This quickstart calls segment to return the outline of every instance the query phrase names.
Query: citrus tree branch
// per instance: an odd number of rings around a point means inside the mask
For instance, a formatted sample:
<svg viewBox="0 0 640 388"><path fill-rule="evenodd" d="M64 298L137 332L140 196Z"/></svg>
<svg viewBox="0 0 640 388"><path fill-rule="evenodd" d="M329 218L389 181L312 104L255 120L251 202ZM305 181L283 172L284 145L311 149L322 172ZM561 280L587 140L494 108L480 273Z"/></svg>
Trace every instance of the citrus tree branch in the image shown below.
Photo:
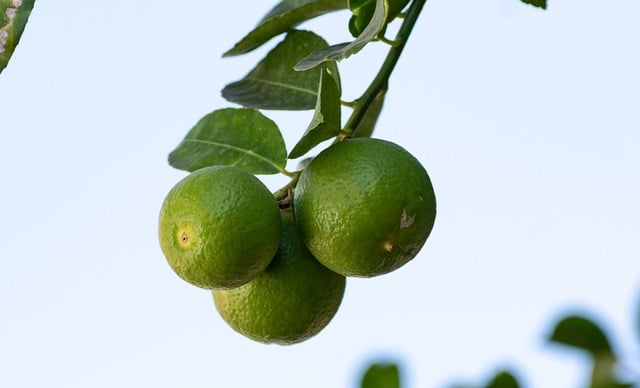
<svg viewBox="0 0 640 388"><path fill-rule="evenodd" d="M353 136L360 123L363 119L368 109L378 94L387 88L389 79L406 44L419 15L427 0L413 0L410 6L394 41L379 71L374 79L367 89L357 101L350 117L345 126L345 134L340 136L339 140L349 136Z"/></svg>

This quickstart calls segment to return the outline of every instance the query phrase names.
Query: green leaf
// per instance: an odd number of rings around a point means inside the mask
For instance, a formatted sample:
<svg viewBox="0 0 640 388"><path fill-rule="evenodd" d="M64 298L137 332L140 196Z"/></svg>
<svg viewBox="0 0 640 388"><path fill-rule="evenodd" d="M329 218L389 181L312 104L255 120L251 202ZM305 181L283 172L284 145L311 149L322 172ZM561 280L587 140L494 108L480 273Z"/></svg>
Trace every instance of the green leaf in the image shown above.
<svg viewBox="0 0 640 388"><path fill-rule="evenodd" d="M303 110L314 108L316 104L318 84L320 79L320 72L298 72L293 70L293 66L302 58L310 53L329 46L324 40L313 32L294 30L287 34L286 38L271 51L267 55L254 69L241 80L227 85L221 93L228 100L249 107L259 109ZM331 64L330 70L339 82L338 71L336 64Z"/></svg>
<svg viewBox="0 0 640 388"><path fill-rule="evenodd" d="M211 165L227 165L240 167L254 174L272 174L280 172L284 169L286 162L286 150L283 138L276 124L256 110L227 108L212 112L201 119L190 131L185 138L169 156L169 164L177 169L192 171Z"/></svg>
<svg viewBox="0 0 640 388"><path fill-rule="evenodd" d="M230 56L242 54L250 51L260 46L272 38L295 27L304 21L335 11L348 8L347 0L284 0L273 8L261 21L256 28L235 44L233 48L227 51L223 56Z"/></svg>
<svg viewBox="0 0 640 388"><path fill-rule="evenodd" d="M574 315L563 318L557 324L549 340L586 351L592 356L593 362L591 377L590 388L624 388L631 387L634 385L617 381L616 372L617 358L612 349L609 339L603 330L593 321L581 316Z"/></svg>
<svg viewBox="0 0 640 388"><path fill-rule="evenodd" d="M361 388L400 388L400 375L398 366L394 364L384 364L378 363L376 364L372 364L367 370L363 376L361 384Z"/></svg>
<svg viewBox="0 0 640 388"><path fill-rule="evenodd" d="M315 52L305 58L296 65L295 69L299 71L311 69L325 62L334 61L339 61L348 57L356 53L366 46L370 42L376 39L385 26L388 7L387 0L376 0L376 5L374 13L368 25L354 41L340 44L332 46L326 49Z"/></svg>
<svg viewBox="0 0 640 388"><path fill-rule="evenodd" d="M370 21L374 13L376 2L376 0L349 0L349 7L353 15L352 16L349 22L349 29L352 35L356 37L361 34ZM411 0L388 0L389 10L385 21L385 25L393 21Z"/></svg>
<svg viewBox="0 0 640 388"><path fill-rule="evenodd" d="M547 0L521 0L523 3L533 5L533 6L545 9L547 8Z"/></svg>
<svg viewBox="0 0 640 388"><path fill-rule="evenodd" d="M486 386L486 388L519 388L520 384L514 375L507 371L499 371L493 378Z"/></svg>
<svg viewBox="0 0 640 388"><path fill-rule="evenodd" d="M322 67L318 91L318 97L313 119L305 133L288 156L292 159L297 158L305 154L311 149L323 141L336 136L340 133L341 127L341 106L340 97L341 93L340 88L328 67Z"/></svg>
<svg viewBox="0 0 640 388"><path fill-rule="evenodd" d="M15 49L18 44L34 5L35 0L0 0L0 74L7 65Z"/></svg>
<svg viewBox="0 0 640 388"><path fill-rule="evenodd" d="M614 355L609 341L606 335L602 329L592 321L586 318L579 316L569 316L560 320L556 325L550 337L550 341L577 348L588 351L594 356L605 355Z"/></svg>
<svg viewBox="0 0 640 388"><path fill-rule="evenodd" d="M372 102L367 109L363 117L358 125L355 129L353 133L353 137L371 137L375 128L375 126L380 115L383 107L385 97L386 95L387 87L380 89L380 90Z"/></svg>

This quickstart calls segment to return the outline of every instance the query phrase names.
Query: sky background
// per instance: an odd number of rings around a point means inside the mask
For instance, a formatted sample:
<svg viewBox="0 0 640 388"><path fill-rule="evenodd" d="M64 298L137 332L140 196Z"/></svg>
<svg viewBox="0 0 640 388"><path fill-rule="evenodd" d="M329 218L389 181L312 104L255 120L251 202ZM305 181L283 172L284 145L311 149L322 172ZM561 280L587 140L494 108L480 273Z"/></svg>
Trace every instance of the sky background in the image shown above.
<svg viewBox="0 0 640 388"><path fill-rule="evenodd" d="M640 358L631 317L640 294L640 49L640 2L634 0L590 1L551 1L547 12L511 0L429 0L395 72L375 136L399 143L422 161L431 175L439 203L435 230L418 257L395 273L372 279L349 279L342 307L327 328L311 340L291 347L269 346L250 341L229 328L217 314L209 293L184 283L170 270L157 243L157 217L164 195L186 173L170 168L166 157L200 118L215 109L233 106L219 96L224 85L243 77L280 38L246 56L222 59L220 55L251 29L275 2L132 1L38 1L11 63L0 76L0 237L0 386L15 388L209 387L352 388L369 360L401 361L407 388L442 387L455 382L483 382L499 367L511 367L528 387L581 387L589 371L584 356L544 343L553 322L567 312L587 312L614 333L614 345L628 357ZM374 75L387 48L379 42L340 64L345 99L357 98ZM336 44L347 40L347 12L340 12L303 25ZM310 121L312 112L266 112L282 128L288 147L293 146ZM282 177L261 177L273 191L285 182Z"/></svg>

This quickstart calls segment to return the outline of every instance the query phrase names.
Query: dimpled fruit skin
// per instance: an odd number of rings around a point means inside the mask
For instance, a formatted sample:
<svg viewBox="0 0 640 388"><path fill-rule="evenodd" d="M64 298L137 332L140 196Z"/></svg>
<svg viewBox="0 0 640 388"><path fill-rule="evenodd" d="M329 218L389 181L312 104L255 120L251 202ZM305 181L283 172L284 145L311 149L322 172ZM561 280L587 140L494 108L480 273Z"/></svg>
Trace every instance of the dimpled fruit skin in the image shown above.
<svg viewBox="0 0 640 388"><path fill-rule="evenodd" d="M167 195L161 208L159 226L159 238L162 251L173 270L184 280L199 287L207 289L232 288L246 283L267 267L278 247L281 227L278 203L262 182L246 171L231 166L213 166L196 170L175 185Z"/></svg>
<svg viewBox="0 0 640 388"><path fill-rule="evenodd" d="M294 193L294 208L296 219L308 249L323 264L335 272L348 276L371 277L391 272L414 258L423 246L433 227L436 214L436 199L429 176L418 160L400 146L384 140L368 138L354 138L334 144L319 154L301 174Z"/></svg>
<svg viewBox="0 0 640 388"><path fill-rule="evenodd" d="M227 290L213 290L213 296L216 308L226 322L236 331L258 342L286 345L297 343L312 337L323 329L335 315L342 300L346 284L346 278L329 270L316 261L304 246L290 211L282 211L282 235L280 247L275 257L267 269L250 282L238 288Z"/></svg>

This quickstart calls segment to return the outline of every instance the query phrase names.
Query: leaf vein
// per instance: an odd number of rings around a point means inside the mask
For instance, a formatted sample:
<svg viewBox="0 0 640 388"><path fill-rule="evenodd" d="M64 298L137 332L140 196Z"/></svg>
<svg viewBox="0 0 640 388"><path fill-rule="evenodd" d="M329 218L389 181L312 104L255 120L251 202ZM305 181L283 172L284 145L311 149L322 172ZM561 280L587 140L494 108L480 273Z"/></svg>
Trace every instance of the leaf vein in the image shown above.
<svg viewBox="0 0 640 388"><path fill-rule="evenodd" d="M257 153L252 150L238 147L229 144L221 143L213 141L194 138L195 139L185 139L184 142L189 142L205 144L217 146L223 148L225 148L239 152L263 161L272 166L278 171L283 171L283 167L282 167L273 161L264 156Z"/></svg>
<svg viewBox="0 0 640 388"><path fill-rule="evenodd" d="M269 85L287 88L304 93L314 96L318 93L314 90L301 88L294 85L284 83L280 82L272 81L265 79L258 78L254 77L248 77L246 78L257 82L262 83Z"/></svg>

